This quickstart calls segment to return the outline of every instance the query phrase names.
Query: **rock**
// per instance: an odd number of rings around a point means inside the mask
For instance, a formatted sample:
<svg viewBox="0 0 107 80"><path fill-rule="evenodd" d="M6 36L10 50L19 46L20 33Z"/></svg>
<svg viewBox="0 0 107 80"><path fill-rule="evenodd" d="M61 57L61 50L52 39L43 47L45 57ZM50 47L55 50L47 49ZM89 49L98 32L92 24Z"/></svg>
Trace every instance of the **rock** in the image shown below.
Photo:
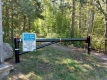
<svg viewBox="0 0 107 80"><path fill-rule="evenodd" d="M10 72L10 71L14 69L13 65L12 65L8 63L2 63L4 64L0 64L0 80L9 80L7 79Z"/></svg>
<svg viewBox="0 0 107 80"><path fill-rule="evenodd" d="M13 55L13 50L11 46L7 43L3 43L3 48L4 52L2 56L4 61L5 60L6 60L12 57Z"/></svg>

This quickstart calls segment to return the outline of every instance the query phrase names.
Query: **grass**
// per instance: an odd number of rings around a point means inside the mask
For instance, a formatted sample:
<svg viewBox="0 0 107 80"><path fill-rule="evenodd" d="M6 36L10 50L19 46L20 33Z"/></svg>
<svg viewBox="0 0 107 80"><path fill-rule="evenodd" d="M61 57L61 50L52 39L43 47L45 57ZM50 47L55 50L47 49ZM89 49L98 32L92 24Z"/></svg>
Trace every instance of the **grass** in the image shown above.
<svg viewBox="0 0 107 80"><path fill-rule="evenodd" d="M48 47L38 50L35 52L28 53L20 56L21 58L21 62L19 64L15 64L15 69L9 76L8 80L106 80L107 78L107 66L104 65L105 62L93 56L90 56L86 54L84 54L73 52L68 51L60 50L50 47Z"/></svg>

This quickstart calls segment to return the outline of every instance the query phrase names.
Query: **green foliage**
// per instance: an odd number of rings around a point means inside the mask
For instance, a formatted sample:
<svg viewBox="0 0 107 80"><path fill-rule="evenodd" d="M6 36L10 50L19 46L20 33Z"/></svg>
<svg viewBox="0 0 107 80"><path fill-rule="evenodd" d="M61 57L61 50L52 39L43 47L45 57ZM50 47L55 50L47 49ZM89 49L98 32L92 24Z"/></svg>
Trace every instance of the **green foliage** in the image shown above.
<svg viewBox="0 0 107 80"><path fill-rule="evenodd" d="M17 3L19 6L18 12L24 15L29 16L32 20L38 18L38 17L43 19L43 16L39 13L42 13L42 7L40 2L37 1L39 0L34 0L30 1L26 0L22 0Z"/></svg>
<svg viewBox="0 0 107 80"><path fill-rule="evenodd" d="M33 25L34 20L39 18L44 19L43 14L42 16L43 8L41 2L40 2L37 0L28 0L30 1L26 0L15 0L17 1L11 0L3 0L4 5L3 8L3 12L2 10L3 14L3 27L4 25L3 29L5 33L4 36L4 40L5 42L10 41L10 42L12 41L13 43L13 38L14 36L18 36L22 35L23 32L34 32L33 27L34 29L34 23Z"/></svg>
<svg viewBox="0 0 107 80"><path fill-rule="evenodd" d="M85 4L89 1L87 0L76 0L78 1L82 4Z"/></svg>
<svg viewBox="0 0 107 80"><path fill-rule="evenodd" d="M3 0L4 5L3 6L3 29L5 34L4 35L4 42L13 42L13 37L16 36L21 36L23 32L32 32L37 33L38 36L36 37L59 38L68 38L72 37L70 36L72 32L71 31L72 27L71 26L72 18L72 14L71 16L73 10L72 9L73 5L72 4L72 0L15 0ZM104 0L102 0L98 2L90 0L74 0L76 1L75 14L75 28L74 32L75 34L75 38L78 37L86 38L87 37L88 27L89 27L89 33L88 35L91 35L92 37L92 46L95 50L96 49L104 50L105 36L105 16L101 13L104 13L104 10L103 10L105 6ZM68 45L73 45L79 47L83 47L84 44L79 42L75 42L71 43L72 42L68 42L66 43L62 43ZM98 8L100 2L100 5L101 3L102 7ZM93 23L94 27L92 27L92 23ZM94 20L92 17L94 16ZM94 15L92 15L93 12ZM93 21L91 20L93 19ZM99 38L101 39L98 39Z"/></svg>

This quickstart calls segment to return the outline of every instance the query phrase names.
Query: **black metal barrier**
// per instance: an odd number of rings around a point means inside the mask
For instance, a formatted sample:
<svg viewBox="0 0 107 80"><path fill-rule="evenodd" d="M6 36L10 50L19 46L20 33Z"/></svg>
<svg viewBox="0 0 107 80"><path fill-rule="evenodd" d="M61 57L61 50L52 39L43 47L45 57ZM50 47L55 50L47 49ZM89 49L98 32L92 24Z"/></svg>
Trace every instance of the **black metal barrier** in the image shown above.
<svg viewBox="0 0 107 80"><path fill-rule="evenodd" d="M88 44L87 45L88 54L90 54L91 50L91 37L89 36L86 38L66 38L60 39L62 38L58 39L60 38L54 39L50 39L42 38L38 38L37 37L36 42L49 42L51 43L44 44L40 46L37 46L36 49L38 49L42 48L46 46L48 46L52 44L54 44L58 42L72 41L84 41ZM25 52L19 52L19 43L22 42L22 39L17 37L14 37L14 41L15 51L15 62L18 63L20 62L20 55L30 52L31 51Z"/></svg>

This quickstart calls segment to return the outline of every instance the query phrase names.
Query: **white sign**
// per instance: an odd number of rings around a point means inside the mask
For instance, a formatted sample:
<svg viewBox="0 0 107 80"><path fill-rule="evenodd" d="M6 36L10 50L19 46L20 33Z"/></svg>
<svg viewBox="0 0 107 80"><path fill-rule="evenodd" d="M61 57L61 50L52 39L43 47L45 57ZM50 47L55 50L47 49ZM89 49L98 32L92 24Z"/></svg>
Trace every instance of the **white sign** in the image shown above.
<svg viewBox="0 0 107 80"><path fill-rule="evenodd" d="M23 33L23 51L31 51L36 50L36 34L34 33Z"/></svg>

